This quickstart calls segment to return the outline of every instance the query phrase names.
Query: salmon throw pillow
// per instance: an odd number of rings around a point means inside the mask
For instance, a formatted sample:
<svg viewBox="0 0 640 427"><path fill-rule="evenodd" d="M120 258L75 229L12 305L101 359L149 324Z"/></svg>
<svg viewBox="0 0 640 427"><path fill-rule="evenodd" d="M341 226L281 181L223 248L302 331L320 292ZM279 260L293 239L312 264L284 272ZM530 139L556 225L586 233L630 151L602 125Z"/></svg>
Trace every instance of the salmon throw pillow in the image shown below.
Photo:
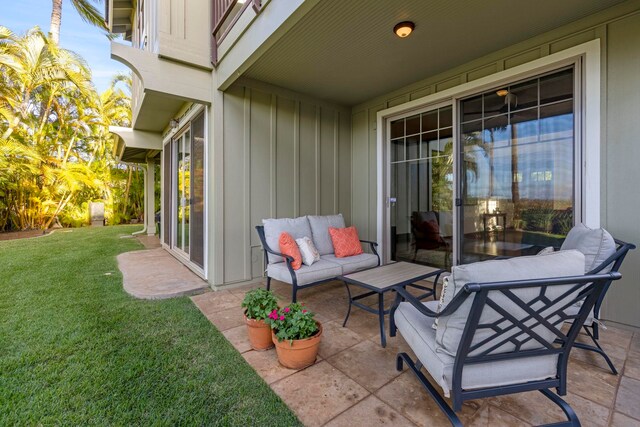
<svg viewBox="0 0 640 427"><path fill-rule="evenodd" d="M338 258L347 257L362 254L363 252L356 227L352 226L345 228L339 228L329 227L329 233L333 244L335 255Z"/></svg>
<svg viewBox="0 0 640 427"><path fill-rule="evenodd" d="M281 232L279 239L279 243L280 251L283 255L287 255L293 257L292 268L296 270L300 269L302 263L302 259L300 251L296 242L290 234L285 232Z"/></svg>

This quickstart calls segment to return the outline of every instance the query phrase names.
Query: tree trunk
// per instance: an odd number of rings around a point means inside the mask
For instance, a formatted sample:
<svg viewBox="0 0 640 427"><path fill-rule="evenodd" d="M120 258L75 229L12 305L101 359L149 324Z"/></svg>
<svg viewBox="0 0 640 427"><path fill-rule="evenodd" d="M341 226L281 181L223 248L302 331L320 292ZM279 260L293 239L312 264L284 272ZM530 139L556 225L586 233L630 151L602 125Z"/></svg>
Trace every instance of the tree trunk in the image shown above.
<svg viewBox="0 0 640 427"><path fill-rule="evenodd" d="M50 24L50 35L51 39L54 43L59 44L60 31L62 10L62 0L52 0L52 10Z"/></svg>

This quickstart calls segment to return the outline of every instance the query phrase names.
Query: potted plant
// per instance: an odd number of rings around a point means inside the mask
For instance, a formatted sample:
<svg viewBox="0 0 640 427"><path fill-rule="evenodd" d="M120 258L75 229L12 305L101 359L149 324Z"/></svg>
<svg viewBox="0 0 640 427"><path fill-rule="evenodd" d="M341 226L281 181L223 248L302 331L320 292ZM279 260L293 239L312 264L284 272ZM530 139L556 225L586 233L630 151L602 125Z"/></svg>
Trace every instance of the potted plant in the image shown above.
<svg viewBox="0 0 640 427"><path fill-rule="evenodd" d="M278 301L272 292L259 288L247 292L242 303L244 309L244 317L247 327L250 344L253 349L260 351L270 349L273 345L270 326L265 321L271 312L278 309Z"/></svg>
<svg viewBox="0 0 640 427"><path fill-rule="evenodd" d="M269 315L267 320L272 330L272 340L275 345L280 364L290 369L300 369L312 365L316 359L322 334L322 325L313 318L314 314L301 303L293 303L278 310L273 310Z"/></svg>

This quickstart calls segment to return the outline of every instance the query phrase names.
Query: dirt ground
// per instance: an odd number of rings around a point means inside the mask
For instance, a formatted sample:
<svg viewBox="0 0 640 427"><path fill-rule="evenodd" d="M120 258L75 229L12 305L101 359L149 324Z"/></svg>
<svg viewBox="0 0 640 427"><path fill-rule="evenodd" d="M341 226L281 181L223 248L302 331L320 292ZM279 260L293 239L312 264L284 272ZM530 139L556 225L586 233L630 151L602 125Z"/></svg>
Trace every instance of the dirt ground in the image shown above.
<svg viewBox="0 0 640 427"><path fill-rule="evenodd" d="M41 236L50 232L50 230L45 231L41 230L29 230L27 231L20 231L4 232L0 232L0 241L28 238Z"/></svg>

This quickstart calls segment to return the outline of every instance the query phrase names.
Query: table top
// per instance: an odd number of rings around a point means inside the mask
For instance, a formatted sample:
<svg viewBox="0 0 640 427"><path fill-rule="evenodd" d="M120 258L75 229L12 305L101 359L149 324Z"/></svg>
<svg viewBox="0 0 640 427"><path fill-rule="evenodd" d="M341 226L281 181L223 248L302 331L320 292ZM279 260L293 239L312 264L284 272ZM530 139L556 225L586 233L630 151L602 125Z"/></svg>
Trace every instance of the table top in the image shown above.
<svg viewBox="0 0 640 427"><path fill-rule="evenodd" d="M416 264L405 262L396 262L338 277L338 279L342 280L348 283L359 285L377 292L383 292L388 290L395 286L402 286L414 283L420 280L437 275L447 271L442 269Z"/></svg>

